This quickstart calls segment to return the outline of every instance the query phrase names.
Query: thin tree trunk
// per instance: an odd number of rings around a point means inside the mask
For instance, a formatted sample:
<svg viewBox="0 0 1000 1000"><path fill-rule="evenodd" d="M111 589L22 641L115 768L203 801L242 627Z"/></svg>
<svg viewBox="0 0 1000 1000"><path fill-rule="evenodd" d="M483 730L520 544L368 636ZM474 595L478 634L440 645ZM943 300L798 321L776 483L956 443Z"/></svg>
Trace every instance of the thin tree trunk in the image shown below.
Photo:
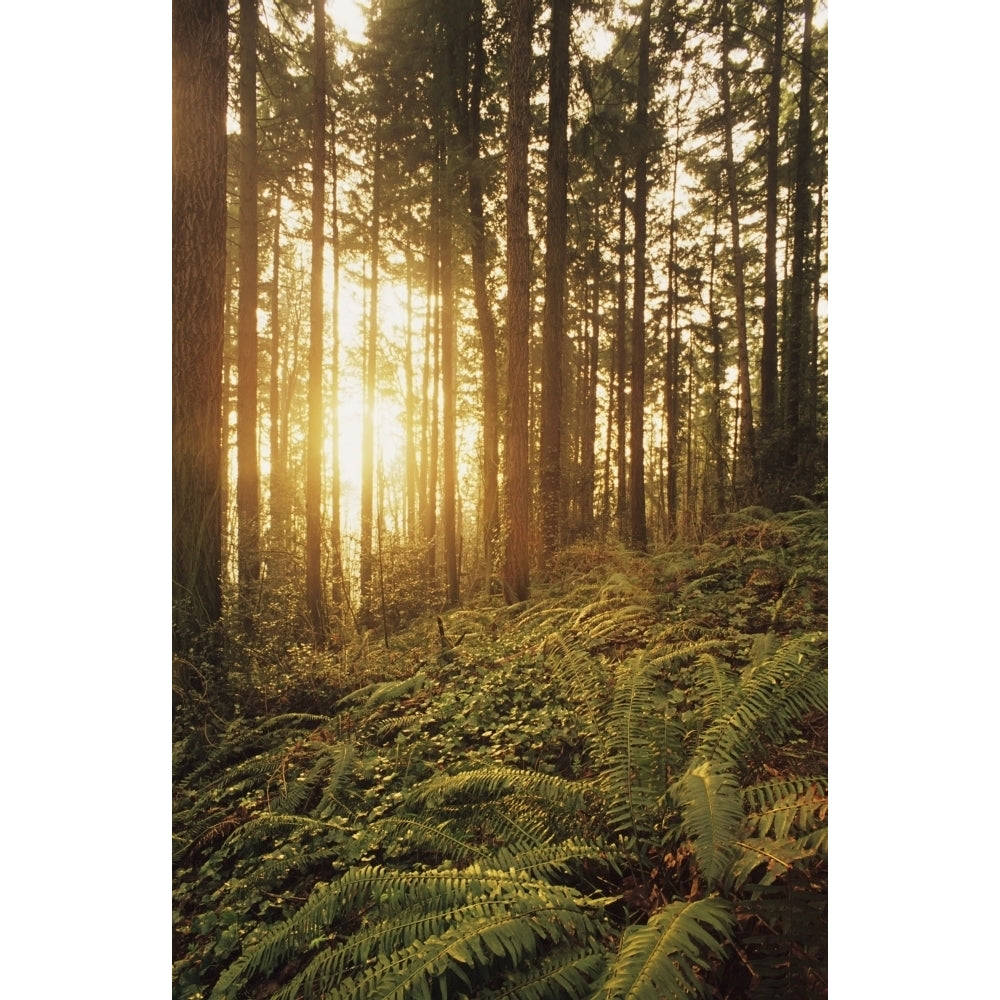
<svg viewBox="0 0 1000 1000"><path fill-rule="evenodd" d="M442 524L446 585L446 606L451 607L459 603L458 552L456 526L457 484L456 445L457 422L456 413L457 394L456 375L456 329L453 257L452 188L449 181L448 145L442 141L440 151L442 167L441 228L440 252L442 317L441 330L441 351L443 410L443 477Z"/></svg>
<svg viewBox="0 0 1000 1000"><path fill-rule="evenodd" d="M626 388L627 366L626 306L627 292L626 248L627 244L626 187L626 168L623 160L620 166L620 176L618 206L618 225L619 233L617 267L615 332L614 337L616 397L615 419L617 452L616 474L616 511L619 538L625 542L629 536L629 518L627 484L627 402Z"/></svg>
<svg viewBox="0 0 1000 1000"><path fill-rule="evenodd" d="M237 334L237 477L238 575L241 601L245 612L249 610L249 592L260 576L259 474L257 438L258 342L257 318L258 294L257 140L257 111L256 88L257 62L257 0L240 0L239 52L240 58L239 276Z"/></svg>
<svg viewBox="0 0 1000 1000"><path fill-rule="evenodd" d="M549 99L546 177L545 279L542 336L542 378L539 494L541 549L540 555L543 573L560 540L561 482L562 449L561 436L563 385L562 354L565 320L567 237L569 43L572 0L551 0L549 67Z"/></svg>
<svg viewBox="0 0 1000 1000"><path fill-rule="evenodd" d="M314 0L314 65L311 223L312 227L312 248L310 294L310 326L306 484L306 603L313 630L314 645L320 646L325 642L327 627L321 568L321 514L323 423L323 294L325 187L326 73L325 6L323 0Z"/></svg>
<svg viewBox="0 0 1000 1000"><path fill-rule="evenodd" d="M788 369L786 375L786 400L785 423L786 447L785 466L792 473L799 465L802 440L803 411L806 407L803 400L804 362L808 355L810 284L808 270L810 215L813 206L810 188L811 140L811 114L810 103L812 0L806 0L796 145L792 237L792 265L790 297Z"/></svg>
<svg viewBox="0 0 1000 1000"><path fill-rule="evenodd" d="M339 397L340 393L340 339L339 334L340 312L339 306L341 253L338 208L338 185L339 165L335 123L331 144L332 188L331 219L332 228L331 241L333 260L331 315L332 337L330 400L330 435L331 457L330 510L330 533L332 566L331 585L331 603L341 617L345 593L343 570L341 518L340 429Z"/></svg>
<svg viewBox="0 0 1000 1000"><path fill-rule="evenodd" d="M204 627L220 619L222 607L221 581L223 509L221 505L222 417L222 367L225 305L226 199L227 4L218 0L175 0L172 13L173 132L172 143L172 558L175 644L187 641L178 627L193 617L195 623Z"/></svg>
<svg viewBox="0 0 1000 1000"><path fill-rule="evenodd" d="M404 364L406 392L405 409L406 443L406 536L408 541L413 542L418 536L418 527L417 500L419 487L417 445L418 439L416 395L414 388L414 378L412 312L412 301L414 278L413 252L407 247L406 256L407 294L407 316Z"/></svg>
<svg viewBox="0 0 1000 1000"><path fill-rule="evenodd" d="M765 192L765 235L763 327L760 376L760 418L763 455L762 462L767 463L776 443L778 416L777 380L778 376L778 300L777 255L780 116L784 23L784 0L774 0L774 36L770 60L770 74L768 96ZM769 479L771 470L763 468L762 483Z"/></svg>
<svg viewBox="0 0 1000 1000"><path fill-rule="evenodd" d="M629 486L630 544L637 551L645 551L647 544L645 497L644 432L645 381L645 287L647 208L648 188L647 165L649 138L649 111L650 86L649 73L651 0L643 0L641 11L636 119L637 145L635 176L634 280L631 337L631 372Z"/></svg>
<svg viewBox="0 0 1000 1000"><path fill-rule="evenodd" d="M530 269L531 257L528 220L528 154L531 126L530 114L533 7L531 0L511 0L511 30L508 108L506 199L507 233L507 259L508 411L505 455L506 543L504 576L505 598L509 604L526 600L530 592L530 578L528 545L529 499L528 426L530 302Z"/></svg>
<svg viewBox="0 0 1000 1000"><path fill-rule="evenodd" d="M282 188L279 182L275 190L275 214L272 250L272 277L270 293L270 324L271 328L269 370L269 449L270 457L269 490L270 513L269 568L280 579L284 579L289 505L287 474L287 458L282 433L281 372L280 262L282 202Z"/></svg>
<svg viewBox="0 0 1000 1000"><path fill-rule="evenodd" d="M373 565L373 518L375 451L375 427L374 420L379 319L380 250L381 233L380 229L382 206L382 122L377 118L375 125L373 164L372 219L370 252L371 268L369 318L365 343L364 386L364 405L362 435L362 473L361 496L360 591L362 602L370 602Z"/></svg>
<svg viewBox="0 0 1000 1000"><path fill-rule="evenodd" d="M722 54L720 70L720 82L723 103L725 158L728 187L734 278L735 307L737 331L737 359L739 394L739 422L737 492L740 503L750 502L754 498L754 434L749 366L746 303L737 178L733 142L733 113L730 88L728 7L724 0L722 6Z"/></svg>

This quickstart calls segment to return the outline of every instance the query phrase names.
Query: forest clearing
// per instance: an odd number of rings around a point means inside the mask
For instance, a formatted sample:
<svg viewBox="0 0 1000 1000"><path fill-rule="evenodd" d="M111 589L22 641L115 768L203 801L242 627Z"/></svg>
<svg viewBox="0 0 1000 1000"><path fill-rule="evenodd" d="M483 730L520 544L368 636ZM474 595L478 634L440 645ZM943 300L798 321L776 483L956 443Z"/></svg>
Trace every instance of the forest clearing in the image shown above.
<svg viewBox="0 0 1000 1000"><path fill-rule="evenodd" d="M173 993L175 1000L494 997L760 1000L827 995L827 5L815 0L374 0L177 0L173 3L172 536L173 796Z"/></svg>

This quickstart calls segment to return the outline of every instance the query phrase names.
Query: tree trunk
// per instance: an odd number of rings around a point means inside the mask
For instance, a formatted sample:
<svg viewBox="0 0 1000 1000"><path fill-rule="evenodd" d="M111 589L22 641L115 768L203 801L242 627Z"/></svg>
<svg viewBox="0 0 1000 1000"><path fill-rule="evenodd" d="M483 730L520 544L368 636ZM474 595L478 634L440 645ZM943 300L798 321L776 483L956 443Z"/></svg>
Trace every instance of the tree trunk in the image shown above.
<svg viewBox="0 0 1000 1000"><path fill-rule="evenodd" d="M325 642L327 627L321 568L321 509L323 430L323 295L325 183L326 76L325 8L323 0L314 0L314 45L312 183L311 217L312 245L310 296L310 326L306 484L306 603L313 631L314 644L318 646Z"/></svg>
<svg viewBox="0 0 1000 1000"><path fill-rule="evenodd" d="M635 177L634 279L631 336L631 371L629 488L630 544L639 552L647 549L647 532L645 502L644 432L645 377L645 285L648 182L647 163L649 140L649 112L650 86L649 73L651 0L643 0L640 27L636 122L637 142Z"/></svg>
<svg viewBox="0 0 1000 1000"><path fill-rule="evenodd" d="M330 409L331 482L330 487L330 534L332 567L331 582L331 603L337 611L338 617L342 617L345 592L343 569L341 527L340 424L339 398L340 392L340 309L339 305L341 258L340 235L338 211L338 152L335 121L331 143L332 189L331 210L333 268L331 310L332 344L331 356Z"/></svg>
<svg viewBox="0 0 1000 1000"><path fill-rule="evenodd" d="M541 564L544 573L560 539L561 484L561 429L563 388L562 343L564 338L567 258L568 112L569 77L569 41L572 0L551 0L549 68L549 104L546 179L545 279L542 337L542 371L540 469L540 506Z"/></svg>
<svg viewBox="0 0 1000 1000"><path fill-rule="evenodd" d="M360 528L360 599L366 604L370 601L373 570L373 526L375 455L375 429L374 418L377 377L377 352L379 321L379 303L382 195L382 121L377 118L375 122L372 199L372 218L370 252L371 269L369 315L366 327L364 374L364 402L362 428L362 470Z"/></svg>
<svg viewBox="0 0 1000 1000"><path fill-rule="evenodd" d="M457 396L456 373L456 334L452 208L453 195L448 158L448 144L442 141L440 155L442 163L441 184L441 233L440 248L442 317L441 328L441 350L443 413L443 475L442 524L446 585L446 606L451 607L459 603L459 575L456 524L457 483L456 442L457 425L456 410Z"/></svg>
<svg viewBox="0 0 1000 1000"><path fill-rule="evenodd" d="M799 464L803 433L803 412L806 408L803 398L803 383L805 379L805 360L808 356L811 286L808 272L810 216L813 207L810 186L811 149L812 145L810 102L812 0L806 0L796 145L792 239L792 254L787 366L785 374L785 433L786 445L785 464L790 474L794 474Z"/></svg>
<svg viewBox="0 0 1000 1000"><path fill-rule="evenodd" d="M765 233L763 331L760 370L760 406L762 485L771 477L771 456L777 443L778 405L777 389L778 369L778 300L777 253L780 116L784 23L784 0L774 0L774 36L770 60L770 74L768 95L765 194Z"/></svg>
<svg viewBox="0 0 1000 1000"><path fill-rule="evenodd" d="M618 206L618 227L619 233L617 263L616 310L614 342L615 418L617 452L616 475L616 514L619 538L624 542L629 539L629 519L627 481L627 398L626 389L627 367L627 263L626 168L623 160L620 167Z"/></svg>
<svg viewBox="0 0 1000 1000"><path fill-rule="evenodd" d="M738 501L741 505L755 500L754 435L749 365L744 275L737 179L733 140L733 113L730 89L729 60L729 17L727 3L722 3L722 49L720 69L720 82L723 103L725 158L728 187L733 262L736 323L737 327L737 357L739 400L739 436L737 448L739 463L736 480Z"/></svg>
<svg viewBox="0 0 1000 1000"><path fill-rule="evenodd" d="M226 129L228 6L219 0L174 0L172 16L173 123L172 164L172 558L175 644L184 641L177 628L191 616L198 625L207 626L221 617L222 523L221 488L222 428L222 364L224 329L226 236Z"/></svg>
<svg viewBox="0 0 1000 1000"><path fill-rule="evenodd" d="M257 133L256 77L257 73L257 0L240 0L239 54L240 63L239 276L237 329L237 361L238 383L237 408L237 481L238 573L241 602L249 611L250 590L260 576L259 472L257 439L258 343L257 316L258 296Z"/></svg>
<svg viewBox="0 0 1000 1000"><path fill-rule="evenodd" d="M285 553L289 512L289 489L287 475L287 456L282 433L281 371L280 267L282 200L282 188L279 182L275 190L275 214L272 250L272 276L270 296L270 308L269 437L270 470L269 476L270 527L269 550L269 575L273 572L277 578L283 580L287 561Z"/></svg>
<svg viewBox="0 0 1000 1000"><path fill-rule="evenodd" d="M469 116L469 205L471 228L471 256L474 298L483 354L482 367L483 389L483 551L486 570L486 590L488 594L494 570L494 551L497 540L499 520L499 398L496 321L490 306L487 279L489 270L484 213L484 189L480 167L482 89L486 76L486 53L483 36L483 6L479 0L473 20L473 64L471 82Z"/></svg>
<svg viewBox="0 0 1000 1000"><path fill-rule="evenodd" d="M505 455L506 543L504 576L505 598L509 604L526 600L530 593L528 532L529 516L528 414L529 390L530 278L531 253L529 240L528 155L531 127L530 111L533 8L532 0L511 0L511 30L508 108L506 197L507 235L507 264L508 410Z"/></svg>

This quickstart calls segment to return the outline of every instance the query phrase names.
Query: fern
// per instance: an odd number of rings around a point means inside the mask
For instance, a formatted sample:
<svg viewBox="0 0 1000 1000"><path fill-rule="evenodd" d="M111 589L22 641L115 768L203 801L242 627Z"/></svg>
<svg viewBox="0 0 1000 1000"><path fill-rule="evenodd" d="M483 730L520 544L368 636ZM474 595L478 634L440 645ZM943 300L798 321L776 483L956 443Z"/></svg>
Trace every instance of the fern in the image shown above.
<svg viewBox="0 0 1000 1000"><path fill-rule="evenodd" d="M699 759L712 762L719 767L737 768L746 763L763 739L775 744L789 735L808 713L814 711L825 712L827 703L827 681L825 672L817 668L819 636L808 635L787 642L770 655L745 670L726 701L713 710L715 717L703 733L695 754Z"/></svg>
<svg viewBox="0 0 1000 1000"><path fill-rule="evenodd" d="M743 818L742 802L738 783L731 773L714 771L708 762L701 762L692 768L671 787L671 795L681 810L683 829L693 840L697 863L710 888L715 888L721 880L735 855L734 841Z"/></svg>
<svg viewBox="0 0 1000 1000"><path fill-rule="evenodd" d="M604 766L596 784L603 797L605 816L612 830L638 837L650 832L657 822L660 800L665 788L665 768L661 753L659 719L663 715L656 710L656 690L647 661L641 655L624 662L616 672L613 699L602 728L603 747L597 757Z"/></svg>
<svg viewBox="0 0 1000 1000"><path fill-rule="evenodd" d="M646 925L630 927L624 933L618 953L600 993L608 1000L672 1000L676 998L688 998L691 994L710 995L708 987L700 974L710 968L705 955L723 955L725 942L732 934L733 922L730 904L718 898L705 899L670 904L652 917Z"/></svg>
<svg viewBox="0 0 1000 1000"><path fill-rule="evenodd" d="M213 1000L234 997L252 977L270 974L294 956L315 951L307 966L286 985L280 996L402 997L431 995L432 984L451 978L469 985L467 970L476 970L478 977L499 973L536 954L543 940L549 951L607 935L599 901L591 901L574 890L479 864L462 873L452 869L399 873L369 867L349 870L337 883L317 888L308 904L251 948L224 973L212 994ZM367 914L359 925L357 913Z"/></svg>

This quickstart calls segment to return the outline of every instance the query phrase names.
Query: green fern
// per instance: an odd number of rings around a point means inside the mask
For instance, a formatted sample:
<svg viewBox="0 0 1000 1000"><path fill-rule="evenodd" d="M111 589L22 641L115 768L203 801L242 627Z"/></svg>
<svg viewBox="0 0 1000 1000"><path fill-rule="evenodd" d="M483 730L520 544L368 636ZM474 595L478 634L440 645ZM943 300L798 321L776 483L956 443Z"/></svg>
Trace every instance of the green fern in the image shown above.
<svg viewBox="0 0 1000 1000"><path fill-rule="evenodd" d="M711 762L718 767L740 769L765 741L776 745L794 731L809 712L825 712L827 705L827 680L825 671L819 668L819 635L807 635L787 642L762 660L746 668L727 699L721 704L711 703L714 718L704 731L695 752L697 759Z"/></svg>
<svg viewBox="0 0 1000 1000"><path fill-rule="evenodd" d="M626 661L616 670L614 695L602 728L602 747L597 756L604 769L597 780L597 787L603 796L605 816L612 830L637 838L647 834L655 827L658 818L660 801L665 789L666 770L661 751L659 719L656 704L656 689L647 660L640 655Z"/></svg>
<svg viewBox="0 0 1000 1000"><path fill-rule="evenodd" d="M693 901L672 903L653 916L646 925L629 927L624 933L619 950L600 993L606 1000L673 1000L698 995L711 995L702 974L711 968L705 956L723 956L725 942L732 936L733 920L730 904L718 898L706 898Z"/></svg>
<svg viewBox="0 0 1000 1000"><path fill-rule="evenodd" d="M671 795L681 811L683 829L693 841L696 861L710 889L717 887L737 853L734 843L743 818L742 799L737 781L731 773L713 770L709 762L703 761L692 768L671 787Z"/></svg>
<svg viewBox="0 0 1000 1000"><path fill-rule="evenodd" d="M393 872L371 867L350 870L336 883L316 888L308 904L230 966L212 993L212 1000L234 997L252 978L270 974L294 957L313 953L304 969L287 984L279 996L397 997L431 996L435 985L450 982L470 986L469 971L475 971L477 979L504 974L536 954L543 941L548 952L575 947L579 941L600 940L609 932L602 916L602 901L588 899L575 890L479 864L468 870L438 869L426 872Z"/></svg>

